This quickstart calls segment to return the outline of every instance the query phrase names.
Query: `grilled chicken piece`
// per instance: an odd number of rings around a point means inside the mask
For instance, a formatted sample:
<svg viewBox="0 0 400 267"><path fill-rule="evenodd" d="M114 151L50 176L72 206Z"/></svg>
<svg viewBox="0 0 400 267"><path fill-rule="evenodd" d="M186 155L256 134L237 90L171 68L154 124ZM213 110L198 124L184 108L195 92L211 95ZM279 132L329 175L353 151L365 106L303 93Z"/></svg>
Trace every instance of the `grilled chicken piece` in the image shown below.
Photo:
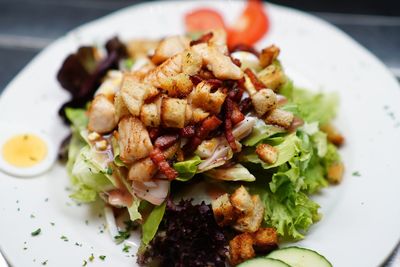
<svg viewBox="0 0 400 267"><path fill-rule="evenodd" d="M221 29L215 29L211 31L213 35L209 42L210 45L216 47L221 53L226 55L228 53L228 49L226 44L227 42L227 34L225 30Z"/></svg>
<svg viewBox="0 0 400 267"><path fill-rule="evenodd" d="M106 76L104 80L100 86L97 90L95 94L95 96L100 95L100 94L105 95L108 99L113 100L116 93L119 89L121 85L122 81L123 75L121 71L113 70L109 70L111 71L108 71Z"/></svg>
<svg viewBox="0 0 400 267"><path fill-rule="evenodd" d="M274 44L263 49L262 50L259 57L259 62L261 67L264 68L272 64L274 60L275 60L278 58L280 51L280 49L276 46Z"/></svg>
<svg viewBox="0 0 400 267"><path fill-rule="evenodd" d="M272 146L268 144L259 144L256 149L256 152L259 158L263 161L269 164L274 164L277 160L278 156L278 152L277 149Z"/></svg>
<svg viewBox="0 0 400 267"><path fill-rule="evenodd" d="M250 232L252 233L257 231L260 227L263 219L264 213L264 207L258 195L252 195L251 198L254 208L247 213L239 217L235 223L234 222L233 228L241 232Z"/></svg>
<svg viewBox="0 0 400 267"><path fill-rule="evenodd" d="M219 89L212 93L211 92L213 85L205 81L201 81L195 88L189 96L189 101L193 106L202 108L204 110L216 114L220 113L221 109L227 95Z"/></svg>
<svg viewBox="0 0 400 267"><path fill-rule="evenodd" d="M178 54L163 62L162 64L153 69L149 71L145 77L144 76L143 82L146 83L153 85L154 87L161 88L165 90L168 90L168 88L163 88L162 83L166 79L172 78L182 72L182 54Z"/></svg>
<svg viewBox="0 0 400 267"><path fill-rule="evenodd" d="M130 114L130 113L122 97L121 91L120 91L118 92L117 92L114 98L115 117L117 122L124 116L126 116Z"/></svg>
<svg viewBox="0 0 400 267"><path fill-rule="evenodd" d="M290 127L294 119L294 117L293 113L279 109L275 109L268 113L268 114L265 120L266 123L276 125L284 128L287 129Z"/></svg>
<svg viewBox="0 0 400 267"><path fill-rule="evenodd" d="M120 156L123 161L128 164L140 159L147 157L149 155L153 148L148 132L140 120L131 116L121 118L123 119L118 124L118 130L119 136L118 141L120 149Z"/></svg>
<svg viewBox="0 0 400 267"><path fill-rule="evenodd" d="M277 97L275 93L270 89L262 89L251 95L251 99L255 110L259 116L262 116L267 112L276 108L277 106Z"/></svg>
<svg viewBox="0 0 400 267"><path fill-rule="evenodd" d="M121 88L121 95L124 102L130 113L134 116L140 116L140 111L144 101L148 98L156 96L158 94L158 90L154 87L150 85L139 82L136 77L126 74L124 77Z"/></svg>
<svg viewBox="0 0 400 267"><path fill-rule="evenodd" d="M155 52L151 59L153 63L158 65L159 64L163 62L169 58L189 48L189 45L190 41L187 37L183 36L172 36L166 38L161 41L155 50Z"/></svg>
<svg viewBox="0 0 400 267"><path fill-rule="evenodd" d="M241 234L236 236L229 242L230 262L232 266L235 266L245 261L254 257L256 256L255 251L253 247L253 238L251 234L249 233L243 233Z"/></svg>
<svg viewBox="0 0 400 267"><path fill-rule="evenodd" d="M154 205L161 205L167 197L169 189L170 181L157 179L149 182L141 182L133 181L132 184L132 188L135 195L141 199L142 199L146 200Z"/></svg>
<svg viewBox="0 0 400 267"><path fill-rule="evenodd" d="M204 43L202 43L192 47L193 51L201 55L203 62L209 70L213 72L214 76L219 79L225 80L226 79L238 80L243 77L243 73L241 69L233 63L231 59L227 56L222 53L217 46L210 46Z"/></svg>
<svg viewBox="0 0 400 267"><path fill-rule="evenodd" d="M96 132L102 134L110 132L116 127L117 123L115 116L115 109L113 103L105 96L100 94L95 97L89 109L89 117L88 130Z"/></svg>

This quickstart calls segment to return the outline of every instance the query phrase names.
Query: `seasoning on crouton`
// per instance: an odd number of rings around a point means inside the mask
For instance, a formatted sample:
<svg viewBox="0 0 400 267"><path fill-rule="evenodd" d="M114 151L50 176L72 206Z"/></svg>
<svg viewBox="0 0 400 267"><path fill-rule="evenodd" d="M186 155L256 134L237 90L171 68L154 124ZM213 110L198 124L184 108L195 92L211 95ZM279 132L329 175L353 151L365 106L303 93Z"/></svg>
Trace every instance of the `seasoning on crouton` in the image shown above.
<svg viewBox="0 0 400 267"><path fill-rule="evenodd" d="M243 233L241 234L236 236L229 242L230 262L233 266L237 265L244 261L252 258L255 257L255 252L253 246L253 239L250 233Z"/></svg>
<svg viewBox="0 0 400 267"><path fill-rule="evenodd" d="M277 104L277 97L275 93L270 89L262 89L251 95L251 97L252 103L254 107L255 110L259 116L262 116L267 112L276 108Z"/></svg>
<svg viewBox="0 0 400 267"><path fill-rule="evenodd" d="M167 91L168 96L173 97L184 97L188 95L192 90L193 88L193 84L191 80L189 75L184 73L181 73L171 77L163 77L159 79L160 87Z"/></svg>
<svg viewBox="0 0 400 267"><path fill-rule="evenodd" d="M273 110L267 114L265 121L267 124L271 124L279 126L284 128L287 129L290 127L293 121L294 117L293 113L279 109L275 109Z"/></svg>
<svg viewBox="0 0 400 267"><path fill-rule="evenodd" d="M333 163L332 165L328 167L328 171L327 176L329 182L333 184L337 184L341 182L343 178L344 170L344 164L341 162L335 162L337 163Z"/></svg>
<svg viewBox="0 0 400 267"><path fill-rule="evenodd" d="M280 51L280 50L277 46L273 45L271 45L261 50L261 52L259 58L260 66L264 68L272 64L274 60L275 60L278 58Z"/></svg>
<svg viewBox="0 0 400 267"><path fill-rule="evenodd" d="M225 193L216 199L211 202L212 208L216 221L218 225L223 226L230 225L233 221L235 217L235 211L229 199L229 194Z"/></svg>
<svg viewBox="0 0 400 267"><path fill-rule="evenodd" d="M258 73L258 78L266 87L275 91L277 91L281 85L285 83L287 79L282 69L279 65L273 64L267 67Z"/></svg>
<svg viewBox="0 0 400 267"><path fill-rule="evenodd" d="M245 188L244 186L240 186L239 188L235 190L235 191L230 197L230 201L235 208L243 214L248 214L254 207L253 200L252 202L251 196Z"/></svg>
<svg viewBox="0 0 400 267"><path fill-rule="evenodd" d="M254 195L250 197L254 208L250 210L247 214L244 214L240 216L239 217L233 225L233 228L241 232L250 232L252 233L256 231L260 228L263 219L264 213L264 207L258 195Z"/></svg>
<svg viewBox="0 0 400 267"><path fill-rule="evenodd" d="M151 103L148 104L144 104L141 109L140 116L140 118L143 123L146 127L157 127L160 125L161 121L161 106L162 98L160 97L155 101Z"/></svg>
<svg viewBox="0 0 400 267"><path fill-rule="evenodd" d="M344 136L340 133L334 125L330 124L324 124L326 125L321 125L321 130L327 134L327 139L332 143L337 146L342 146L345 140Z"/></svg>
<svg viewBox="0 0 400 267"><path fill-rule="evenodd" d="M259 144L256 149L256 152L259 158L263 161L269 164L273 164L277 161L278 155L278 150L272 146L268 144Z"/></svg>
<svg viewBox="0 0 400 267"><path fill-rule="evenodd" d="M163 125L163 126L167 127L176 128L183 128L185 125L187 100L185 99L171 98L166 97L162 99L161 108L161 121Z"/></svg>
<svg viewBox="0 0 400 267"><path fill-rule="evenodd" d="M220 113L221 109L227 95L219 89L212 93L211 91L213 87L213 85L205 81L198 84L189 96L189 100L193 106L202 108L204 110L216 114Z"/></svg>
<svg viewBox="0 0 400 267"><path fill-rule="evenodd" d="M201 70L203 62L201 56L197 53L191 49L187 50L182 53L182 72L188 75L194 75L198 73Z"/></svg>
<svg viewBox="0 0 400 267"><path fill-rule="evenodd" d="M252 235L253 239L253 246L255 247L256 251L265 253L277 248L278 246L278 235L276 229L271 227L272 228L260 228Z"/></svg>

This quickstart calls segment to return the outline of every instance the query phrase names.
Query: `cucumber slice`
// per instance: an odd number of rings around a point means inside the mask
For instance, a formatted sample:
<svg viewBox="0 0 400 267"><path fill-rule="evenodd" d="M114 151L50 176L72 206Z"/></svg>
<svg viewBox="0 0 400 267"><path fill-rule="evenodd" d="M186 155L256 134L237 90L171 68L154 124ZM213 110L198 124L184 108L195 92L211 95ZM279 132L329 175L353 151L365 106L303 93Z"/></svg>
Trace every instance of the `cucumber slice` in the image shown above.
<svg viewBox="0 0 400 267"><path fill-rule="evenodd" d="M237 265L237 267L291 267L291 266L279 260L267 258L254 258Z"/></svg>
<svg viewBox="0 0 400 267"><path fill-rule="evenodd" d="M282 261L288 264L293 267L332 267L332 265L325 257L314 251L309 249L296 247L289 247L283 248L272 252L266 257L268 258L277 259Z"/></svg>

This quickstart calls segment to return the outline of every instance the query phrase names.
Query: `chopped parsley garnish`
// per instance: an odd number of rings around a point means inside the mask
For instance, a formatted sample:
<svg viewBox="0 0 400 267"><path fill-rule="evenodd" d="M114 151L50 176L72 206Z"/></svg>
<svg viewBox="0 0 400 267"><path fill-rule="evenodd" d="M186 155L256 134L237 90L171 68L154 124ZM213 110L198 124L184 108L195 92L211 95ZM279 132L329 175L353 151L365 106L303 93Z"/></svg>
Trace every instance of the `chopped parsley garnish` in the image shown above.
<svg viewBox="0 0 400 267"><path fill-rule="evenodd" d="M115 241L116 239L117 244L123 243L122 242L130 237L130 232L129 230L127 231L118 231L118 235L114 236Z"/></svg>
<svg viewBox="0 0 400 267"><path fill-rule="evenodd" d="M75 245L81 247L82 247L82 243L75 242Z"/></svg>
<svg viewBox="0 0 400 267"><path fill-rule="evenodd" d="M30 218L35 218L35 216L36 215L32 214L31 213Z"/></svg>
<svg viewBox="0 0 400 267"><path fill-rule="evenodd" d="M113 173L113 171L111 167L108 167L106 173L108 175L112 175Z"/></svg>
<svg viewBox="0 0 400 267"><path fill-rule="evenodd" d="M48 260L45 260L45 261L40 264L44 265L47 265Z"/></svg>
<svg viewBox="0 0 400 267"><path fill-rule="evenodd" d="M41 232L41 228L38 228L38 229L32 232L31 231L31 236L36 236L40 234Z"/></svg>
<svg viewBox="0 0 400 267"><path fill-rule="evenodd" d="M66 236L62 235L64 236L60 236L62 237L60 238L66 242L70 241L69 240Z"/></svg>
<svg viewBox="0 0 400 267"><path fill-rule="evenodd" d="M124 246L122 250L123 252L128 253L129 253L129 251L131 247L130 245L124 244Z"/></svg>
<svg viewBox="0 0 400 267"><path fill-rule="evenodd" d="M55 223L54 222L50 222L51 226L55 226Z"/></svg>
<svg viewBox="0 0 400 267"><path fill-rule="evenodd" d="M88 225L89 223L89 221L87 220L85 220L85 224Z"/></svg>
<svg viewBox="0 0 400 267"><path fill-rule="evenodd" d="M47 198L43 201L48 202L49 198Z"/></svg>
<svg viewBox="0 0 400 267"><path fill-rule="evenodd" d="M87 265L87 261L85 260L83 260L83 262L82 266L86 266Z"/></svg>
<svg viewBox="0 0 400 267"><path fill-rule="evenodd" d="M92 253L89 258L89 261L92 262L93 261L95 257L94 257L93 253Z"/></svg>
<svg viewBox="0 0 400 267"><path fill-rule="evenodd" d="M355 170L352 174L352 176L360 177L361 176L360 172L356 171Z"/></svg>
<svg viewBox="0 0 400 267"><path fill-rule="evenodd" d="M105 260L106 256L104 255L100 255L99 257L103 262Z"/></svg>

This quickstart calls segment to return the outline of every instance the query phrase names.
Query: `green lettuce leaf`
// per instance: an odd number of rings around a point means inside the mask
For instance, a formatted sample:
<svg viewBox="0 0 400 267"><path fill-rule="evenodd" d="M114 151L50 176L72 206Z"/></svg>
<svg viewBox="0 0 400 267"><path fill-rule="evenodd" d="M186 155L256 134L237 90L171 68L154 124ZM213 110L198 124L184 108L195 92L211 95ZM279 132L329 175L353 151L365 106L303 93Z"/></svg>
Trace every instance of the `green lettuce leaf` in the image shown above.
<svg viewBox="0 0 400 267"><path fill-rule="evenodd" d="M141 201L137 197L133 197L133 200L131 206L127 207L130 218L131 221L135 221L142 218L142 216L140 212L139 213L139 208Z"/></svg>
<svg viewBox="0 0 400 267"><path fill-rule="evenodd" d="M204 173L206 176L214 179L228 181L241 181L252 182L256 180L255 176L251 174L247 168L240 164L235 164L234 166L227 168L218 168L212 169Z"/></svg>
<svg viewBox="0 0 400 267"><path fill-rule="evenodd" d="M195 156L185 161L177 162L173 164L173 167L178 173L179 174L176 180L181 181L187 181L191 179L195 175L197 171L197 167L202 161L200 157L199 156Z"/></svg>
<svg viewBox="0 0 400 267"><path fill-rule="evenodd" d="M66 108L65 110L66 116L70 122L71 122L73 127L78 131L85 129L86 129L88 122L88 118L86 114L86 110L84 109L78 109L70 108Z"/></svg>
<svg viewBox="0 0 400 267"><path fill-rule="evenodd" d="M243 144L246 146L254 146L265 139L270 137L278 133L281 133L286 131L282 128L271 125L269 125L265 124L262 120L258 119L253 129L252 133L241 142Z"/></svg>
<svg viewBox="0 0 400 267"><path fill-rule="evenodd" d="M148 245L150 242L154 237L157 231L165 212L166 206L166 202L158 206L155 206L142 226L142 243L146 245Z"/></svg>

